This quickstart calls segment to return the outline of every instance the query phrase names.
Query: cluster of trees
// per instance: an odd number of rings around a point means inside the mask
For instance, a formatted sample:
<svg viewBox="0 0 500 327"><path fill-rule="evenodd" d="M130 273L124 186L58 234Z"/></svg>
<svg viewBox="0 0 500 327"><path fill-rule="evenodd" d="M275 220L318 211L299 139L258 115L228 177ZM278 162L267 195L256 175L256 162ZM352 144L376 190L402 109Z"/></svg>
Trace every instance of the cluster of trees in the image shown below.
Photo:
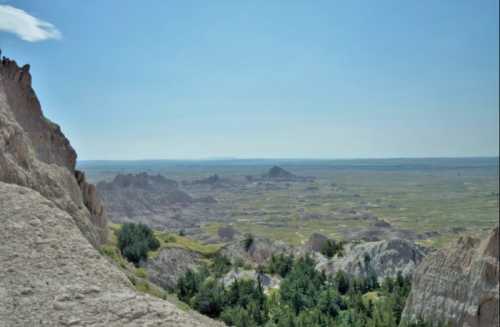
<svg viewBox="0 0 500 327"><path fill-rule="evenodd" d="M279 290L271 290L268 294L264 293L260 277L255 280L237 280L226 288L219 279L223 271L227 271L231 267L225 259L219 259L210 267L203 267L195 271L189 271L179 280L176 290L178 297L196 310L211 317L221 319L229 325L240 327L263 326L267 327L344 326L396 327L400 323L401 315L410 287L410 280L398 274L396 278L385 278L380 284L374 274L364 277L352 277L341 271L333 276L328 276L316 270L314 260L309 256L297 258L283 254L272 257L267 266L261 267L260 271L279 275L283 278Z"/></svg>
<svg viewBox="0 0 500 327"><path fill-rule="evenodd" d="M136 265L142 260L146 260L148 251L159 249L160 244L149 227L143 224L125 223L121 228L117 235L118 241L118 247L125 258Z"/></svg>

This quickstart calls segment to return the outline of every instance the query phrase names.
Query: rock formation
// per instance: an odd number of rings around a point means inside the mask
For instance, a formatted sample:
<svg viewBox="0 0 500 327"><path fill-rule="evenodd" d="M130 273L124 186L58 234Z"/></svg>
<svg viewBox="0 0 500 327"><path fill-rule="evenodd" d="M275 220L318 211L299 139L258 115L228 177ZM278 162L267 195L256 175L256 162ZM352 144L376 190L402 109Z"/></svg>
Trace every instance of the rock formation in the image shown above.
<svg viewBox="0 0 500 327"><path fill-rule="evenodd" d="M343 257L336 257L318 265L318 269L323 270L328 274L333 274L340 270L342 270L352 275L366 277L371 273L375 273L380 280L386 277L396 277L399 271L405 276L411 276L417 266L422 260L426 253L425 249L405 240L397 239L393 239L388 241L368 242L359 244L349 245L345 247L345 252Z"/></svg>
<svg viewBox="0 0 500 327"><path fill-rule="evenodd" d="M165 248L160 251L157 257L148 259L143 265L148 273L148 279L152 282L166 289L173 289L177 284L178 279L188 271L189 269L194 270L202 263L202 257L198 253L181 248L171 247L173 248Z"/></svg>
<svg viewBox="0 0 500 327"><path fill-rule="evenodd" d="M323 247L329 239L325 236L321 234L317 233L313 233L309 238L306 244L306 249L316 252L321 252L321 251Z"/></svg>
<svg viewBox="0 0 500 327"><path fill-rule="evenodd" d="M99 254L95 247L106 240L106 221L94 187L86 182L83 173L75 170L76 153L62 133L59 127L43 117L40 105L31 86L29 66L19 68L14 61L3 58L0 65L0 326L192 326L215 326L220 324L194 313L182 311L169 302L143 294L138 294L126 276Z"/></svg>
<svg viewBox="0 0 500 327"><path fill-rule="evenodd" d="M95 247L106 240L106 222L101 204L95 196L94 188L86 183L84 175L75 170L76 153L61 131L59 126L51 122L43 116L40 104L31 85L31 77L28 64L19 69L15 61L3 57L0 64L0 181L19 185L34 189L72 216L82 232Z"/></svg>
<svg viewBox="0 0 500 327"><path fill-rule="evenodd" d="M97 193L101 197L106 208L107 214L110 220L116 223L135 222L141 222L161 229L166 227L175 228L179 228L186 227L184 223L178 219L179 212L183 208L190 205L194 202L193 198L185 192L179 189L177 182L166 178L160 175L150 175L146 173L141 173L137 174L119 174L110 182L101 181L97 185Z"/></svg>
<svg viewBox="0 0 500 327"><path fill-rule="evenodd" d="M278 166L272 166L267 173L263 175L264 178L275 179L292 179L296 177L295 175L284 169Z"/></svg>
<svg viewBox="0 0 500 327"><path fill-rule="evenodd" d="M273 166L265 173L260 176L253 176L249 175L245 177L248 182L262 181L279 182L300 182L313 181L315 177L298 176L278 166Z"/></svg>
<svg viewBox="0 0 500 327"><path fill-rule="evenodd" d="M476 327L498 326L499 322L499 229L497 226L484 241L468 237L461 237L456 243L425 258L415 272L410 293L403 314L403 318L408 320L421 319L437 322L438 321L449 323L453 326Z"/></svg>

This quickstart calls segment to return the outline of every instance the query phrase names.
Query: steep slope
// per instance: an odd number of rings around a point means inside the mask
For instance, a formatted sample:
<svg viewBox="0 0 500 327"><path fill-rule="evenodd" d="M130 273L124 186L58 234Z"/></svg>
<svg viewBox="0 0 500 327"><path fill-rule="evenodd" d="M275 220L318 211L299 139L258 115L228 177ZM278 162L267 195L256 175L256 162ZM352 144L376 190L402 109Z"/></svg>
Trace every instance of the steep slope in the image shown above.
<svg viewBox="0 0 500 327"><path fill-rule="evenodd" d="M412 284L412 288L403 313L403 318L411 320L416 319L449 322L453 326L481 327L498 326L499 288L499 230L497 226L487 238L482 241L468 237L461 238L454 245L426 257L416 270Z"/></svg>
<svg viewBox="0 0 500 327"><path fill-rule="evenodd" d="M0 181L28 187L37 191L72 216L82 232L92 244L96 246L103 243L106 238L106 222L101 204L95 195L95 186L86 183L84 174L75 170L76 153L57 125L51 122L43 116L40 105L34 91L31 87L31 77L28 64L20 69L15 62L4 57L0 63Z"/></svg>
<svg viewBox="0 0 500 327"><path fill-rule="evenodd" d="M14 61L3 58L0 65L0 326L192 326L216 326L220 324L192 312L185 312L166 301L146 295L137 294L126 276L99 254L95 248L106 240L106 220L94 187L86 182L84 174L75 170L76 153L58 127L43 116L39 103L31 86L31 78L28 65L20 69Z"/></svg>

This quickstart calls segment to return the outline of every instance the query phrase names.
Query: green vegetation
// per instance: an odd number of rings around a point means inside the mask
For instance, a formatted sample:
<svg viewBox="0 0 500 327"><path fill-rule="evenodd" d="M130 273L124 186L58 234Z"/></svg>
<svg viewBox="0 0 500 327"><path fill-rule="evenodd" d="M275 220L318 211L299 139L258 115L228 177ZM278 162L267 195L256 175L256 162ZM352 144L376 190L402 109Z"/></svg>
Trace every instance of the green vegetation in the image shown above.
<svg viewBox="0 0 500 327"><path fill-rule="evenodd" d="M324 242L324 243L321 248L320 252L324 255L329 258L331 258L337 255L340 257L342 257L344 253L344 243L343 241L337 242L335 240L329 239Z"/></svg>
<svg viewBox="0 0 500 327"><path fill-rule="evenodd" d="M160 244L158 249L149 253L149 257L153 258L157 256L161 249L168 247L174 247L183 248L197 253L207 258L211 258L216 256L221 247L221 244L208 244L206 245L199 242L190 238L173 233L155 231L154 233L155 237L159 240Z"/></svg>
<svg viewBox="0 0 500 327"><path fill-rule="evenodd" d="M143 224L126 223L122 226L118 234L118 246L123 256L136 265L142 260L148 259L147 258L148 251L157 249L160 247L160 243L153 234L153 232L150 228Z"/></svg>
<svg viewBox="0 0 500 327"><path fill-rule="evenodd" d="M313 167L297 165L289 169L297 175L318 177L313 186L319 189L313 192L306 191L310 183L291 183L286 187L257 191L250 189L244 189L239 192L217 191L214 196L222 199L218 205L231 217L230 224L242 234L249 233L261 237L284 241L294 245L305 244L312 233L320 233L330 238L341 240L353 230L370 227L370 220L354 219L342 214L335 214L339 210L349 208L358 211L366 210L374 214L396 228L404 228L418 233L433 232L420 242L424 245L438 247L445 246L460 236L464 228L466 233L480 236L494 226L499 219L498 202L499 185L498 180L498 167L467 167L471 163L458 161L441 167L437 163L429 162L429 166L436 164L436 169L399 168L398 164L405 165L410 162L390 162L390 167L380 162L380 169L374 165L363 169L356 167L355 163L345 169L335 169L326 164ZM210 173L216 172L223 176L250 174L255 175L263 170L262 166L250 167L244 168L210 167ZM216 236L218 228L225 223L215 222L202 226L207 235Z"/></svg>
<svg viewBox="0 0 500 327"><path fill-rule="evenodd" d="M287 274L292 270L294 262L294 257L282 253L278 255L273 254L271 258L267 267L267 272L270 274L276 274L282 277L286 277Z"/></svg>
<svg viewBox="0 0 500 327"><path fill-rule="evenodd" d="M258 276L257 281L249 280L236 280L227 288L219 281L220 269L217 265L205 266L197 271L189 271L180 278L176 290L178 297L196 310L211 317L223 320L227 324L239 327L246 326L284 327L345 326L396 327L400 323L402 310L407 296L410 290L410 280L400 274L395 278L385 278L380 286L375 275L364 278L354 278L340 271L334 276L328 277L314 269L315 261L308 256L295 259L291 256L281 255L274 256L263 270L270 273L276 273L284 277L279 290L273 290L266 294Z"/></svg>

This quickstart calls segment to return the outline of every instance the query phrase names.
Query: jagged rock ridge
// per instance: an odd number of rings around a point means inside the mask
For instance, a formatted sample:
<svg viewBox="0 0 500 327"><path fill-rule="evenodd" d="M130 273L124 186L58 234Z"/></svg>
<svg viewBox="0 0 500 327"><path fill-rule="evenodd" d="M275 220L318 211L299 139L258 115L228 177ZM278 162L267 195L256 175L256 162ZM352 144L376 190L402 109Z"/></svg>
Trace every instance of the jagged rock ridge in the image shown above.
<svg viewBox="0 0 500 327"><path fill-rule="evenodd" d="M137 174L119 174L110 182L102 181L97 184L97 190L98 194L102 199L106 207L107 214L112 221L117 223L134 222L142 222L151 226L161 228L166 225L174 228L179 227L184 227L184 223L179 220L179 213L181 209L192 204L194 200L190 195L180 189L177 182L166 178L160 175L152 175L145 173Z"/></svg>
<svg viewBox="0 0 500 327"><path fill-rule="evenodd" d="M97 246L106 241L106 221L100 201L95 195L95 188L86 182L83 174L75 169L76 153L61 131L60 127L43 116L40 104L31 85L31 77L28 64L19 69L15 61L3 57L0 64L0 181L28 187L36 190L72 216L82 232L93 245Z"/></svg>
<svg viewBox="0 0 500 327"><path fill-rule="evenodd" d="M483 327L498 326L499 322L499 230L498 226L482 241L469 237L461 237L456 243L445 249L439 251L426 257L415 272L410 293L403 314L403 318L409 320L422 319L437 322L449 323L453 326L476 327Z"/></svg>

